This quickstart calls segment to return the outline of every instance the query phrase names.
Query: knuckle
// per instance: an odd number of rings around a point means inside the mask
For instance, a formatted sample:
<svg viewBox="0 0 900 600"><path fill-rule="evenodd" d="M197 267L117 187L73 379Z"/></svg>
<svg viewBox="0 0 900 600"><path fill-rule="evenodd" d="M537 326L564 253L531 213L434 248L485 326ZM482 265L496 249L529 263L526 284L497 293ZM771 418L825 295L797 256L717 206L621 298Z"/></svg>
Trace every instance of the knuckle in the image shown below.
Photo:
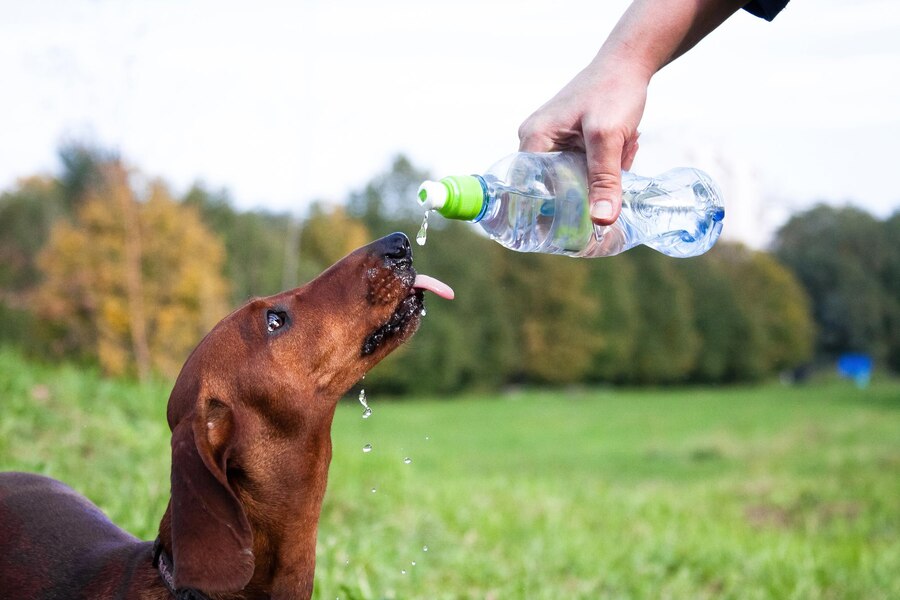
<svg viewBox="0 0 900 600"><path fill-rule="evenodd" d="M626 127L619 124L600 121L584 123L583 130L584 136L587 141L592 144L606 143L624 145L629 136Z"/></svg>
<svg viewBox="0 0 900 600"><path fill-rule="evenodd" d="M543 132L548 130L549 128L542 120L533 115L521 124L518 129L518 136L521 142L540 136Z"/></svg>
<svg viewBox="0 0 900 600"><path fill-rule="evenodd" d="M532 129L531 120L527 118L518 128L517 134L519 139L523 141L532 135Z"/></svg>
<svg viewBox="0 0 900 600"><path fill-rule="evenodd" d="M588 181L590 189L596 191L614 191L620 189L620 177L619 173L603 172L594 172L589 174L589 181Z"/></svg>

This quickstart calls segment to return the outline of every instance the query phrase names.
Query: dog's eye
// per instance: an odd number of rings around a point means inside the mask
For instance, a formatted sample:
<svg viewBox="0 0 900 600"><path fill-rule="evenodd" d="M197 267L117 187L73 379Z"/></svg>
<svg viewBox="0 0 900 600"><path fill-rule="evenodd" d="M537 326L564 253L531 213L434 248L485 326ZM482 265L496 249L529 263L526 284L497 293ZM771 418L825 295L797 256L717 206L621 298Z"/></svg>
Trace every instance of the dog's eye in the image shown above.
<svg viewBox="0 0 900 600"><path fill-rule="evenodd" d="M284 326L286 322L286 313L279 311L269 310L266 315L267 329L270 332L277 330Z"/></svg>

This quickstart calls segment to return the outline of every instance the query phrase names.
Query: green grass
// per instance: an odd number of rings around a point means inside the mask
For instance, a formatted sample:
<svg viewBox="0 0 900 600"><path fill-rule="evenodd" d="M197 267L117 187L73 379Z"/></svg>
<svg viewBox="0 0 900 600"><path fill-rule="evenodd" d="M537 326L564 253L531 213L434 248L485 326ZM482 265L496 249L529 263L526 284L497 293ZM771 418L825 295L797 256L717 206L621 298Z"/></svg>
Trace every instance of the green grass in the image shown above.
<svg viewBox="0 0 900 600"><path fill-rule="evenodd" d="M893 598L900 597L900 381L878 381L865 391L838 380L797 387L777 386L667 390L591 390L567 392L526 392L495 397L469 396L452 401L431 399L397 402L370 395L373 417L362 420L362 408L352 399L340 405L333 428L334 454L319 534L316 598ZM31 365L12 352L0 352L0 468L37 471L62 479L94 500L118 523L143 538L152 537L168 496L168 435L164 415L168 386L162 383L144 386L102 379L94 373Z"/></svg>

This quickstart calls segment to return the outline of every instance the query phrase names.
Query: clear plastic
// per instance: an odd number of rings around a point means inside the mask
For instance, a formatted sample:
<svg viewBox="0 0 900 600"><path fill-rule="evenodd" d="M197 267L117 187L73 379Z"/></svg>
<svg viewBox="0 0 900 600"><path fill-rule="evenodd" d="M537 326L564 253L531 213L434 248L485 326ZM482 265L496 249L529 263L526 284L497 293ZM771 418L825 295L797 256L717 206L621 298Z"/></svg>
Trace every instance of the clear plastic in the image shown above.
<svg viewBox="0 0 900 600"><path fill-rule="evenodd" d="M623 197L621 214L614 224L607 226L594 225L590 219L587 198L587 172L584 154L572 152L520 153L502 159L481 176L486 193L484 209L476 220L493 239L512 250L584 257L613 256L642 243L668 256L687 257L701 255L713 246L721 232L724 209L719 189L706 173L692 168L673 169L655 178L641 177L628 172L622 172Z"/></svg>

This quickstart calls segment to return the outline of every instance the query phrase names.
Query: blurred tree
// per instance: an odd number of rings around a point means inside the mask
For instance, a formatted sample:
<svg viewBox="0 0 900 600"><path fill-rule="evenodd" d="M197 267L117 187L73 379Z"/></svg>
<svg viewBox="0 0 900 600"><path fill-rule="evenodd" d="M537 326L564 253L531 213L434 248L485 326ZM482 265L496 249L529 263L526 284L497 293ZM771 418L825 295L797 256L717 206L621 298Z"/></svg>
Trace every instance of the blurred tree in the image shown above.
<svg viewBox="0 0 900 600"><path fill-rule="evenodd" d="M146 232L143 243L142 268L147 310L148 343L154 369L166 375L175 375L190 351L215 324L229 312L229 282L223 275L225 260L225 249L221 239L214 235L204 223L197 210L176 202L162 182L153 182L147 202L139 206L142 230Z"/></svg>
<svg viewBox="0 0 900 600"><path fill-rule="evenodd" d="M79 141L69 141L62 144L57 152L59 160L62 166L62 170L58 180L66 213L70 216L74 213L87 194L101 184L103 177L102 171L103 165L119 163L120 159L117 152Z"/></svg>
<svg viewBox="0 0 900 600"><path fill-rule="evenodd" d="M883 269L881 278L883 283L885 296L887 323L886 331L887 363L895 372L900 372L900 211L896 211L884 224L884 235L888 248L888 256Z"/></svg>
<svg viewBox="0 0 900 600"><path fill-rule="evenodd" d="M732 288L740 290L740 295L752 322L762 325L765 343L761 353L767 373L776 373L785 369L798 367L812 358L815 330L811 314L809 300L804 290L793 274L768 253L752 252L744 263L731 272L736 276Z"/></svg>
<svg viewBox="0 0 900 600"><path fill-rule="evenodd" d="M591 293L588 281L590 262L540 254L508 254L504 263L502 282L507 288L506 307L514 317L522 351L521 375L528 380L557 384L571 384L580 382L586 377L592 362L592 355L601 348L601 332L589 326L600 308L600 298Z"/></svg>
<svg viewBox="0 0 900 600"><path fill-rule="evenodd" d="M744 306L742 284L734 274L734 264L742 262L746 253L742 248L719 241L712 251L700 257L678 262L674 267L681 273L692 292L694 325L701 340L692 373L692 379L706 382L755 379L768 375L761 355L764 335L762 324L754 320Z"/></svg>
<svg viewBox="0 0 900 600"><path fill-rule="evenodd" d="M430 176L427 171L417 168L404 155L398 155L394 159L389 170L374 177L362 191L352 192L347 203L349 215L361 220L375 238L400 230L409 230L411 223L420 222L423 214L416 200L416 193L419 185Z"/></svg>
<svg viewBox="0 0 900 600"><path fill-rule="evenodd" d="M629 375L632 381L646 383L665 383L685 380L694 367L700 345L700 340L693 318L693 294L687 282L675 268L671 259L645 247L639 247L629 251L635 270L635 290L638 326L635 335L635 346Z"/></svg>
<svg viewBox="0 0 900 600"><path fill-rule="evenodd" d="M638 309L635 280L637 276L633 262L627 254L616 258L593 260L588 266L588 293L599 303L599 308L592 317L583 324L599 334L597 351L593 353L587 376L589 381L600 382L623 381L630 373L637 339L638 321Z"/></svg>
<svg viewBox="0 0 900 600"><path fill-rule="evenodd" d="M833 358L844 351L870 352L876 359L884 359L887 351L887 333L891 310L882 277L889 269L891 251L884 226L865 211L848 207L842 208L820 205L790 219L778 232L775 245L777 257L796 273L812 300L813 313L818 326L818 349L823 358Z"/></svg>
<svg viewBox="0 0 900 600"><path fill-rule="evenodd" d="M238 306L252 297L270 295L297 284L298 280L296 261L291 269L286 263L286 258L297 254L296 239L292 240L290 234L299 232L299 227L288 214L260 211L238 211L233 208L230 197L225 190L211 191L196 183L183 197L184 204L197 210L203 223L223 240L226 250L226 271L232 290L230 302L231 306Z"/></svg>
<svg viewBox="0 0 900 600"><path fill-rule="evenodd" d="M695 318L702 341L696 372L698 379L712 381L755 380L783 370L799 367L811 358L814 336L814 326L806 293L794 275L767 253L753 251L741 245L720 242L714 251L693 261L686 261L682 267L694 293Z"/></svg>
<svg viewBox="0 0 900 600"><path fill-rule="evenodd" d="M314 204L304 221L286 214L235 211L226 192L194 186L179 205L160 182L151 182L140 202L115 154L71 143L60 149L61 173L57 178L33 177L0 197L0 339L33 340L38 329L55 339L54 347L99 360L109 372L173 372L180 363L179 349L188 348L225 312L222 260L233 284L230 305L240 304L249 297L274 293L310 279L343 255L373 238L398 230L414 237L422 218L414 193L427 174L401 155L349 200L346 210ZM444 279L458 291L453 303L430 298L421 332L370 376L365 386L384 391L448 393L525 381L558 384L609 381L659 383L687 380L720 381L755 379L805 361L812 329L805 295L794 278L769 256L722 242L705 257L677 262L641 248L612 259L586 261L511 252L486 239L475 226L433 218L427 247L415 249L417 270ZM821 348L870 350L897 367L900 354L900 212L884 224L857 210L820 208L791 221L780 233L778 247L812 296L817 318L836 325L819 338ZM30 295L41 272L47 278L33 302ZM53 230L38 269L35 256ZM207 229L217 232L228 252L223 257L222 246Z"/></svg>
<svg viewBox="0 0 900 600"><path fill-rule="evenodd" d="M0 195L0 342L13 344L25 349L31 349L34 345L32 314L30 310L29 296L39 278L39 270L36 264L37 254L49 235L52 224L62 212L61 193L56 181L50 177L34 176L19 182L16 188Z"/></svg>
<svg viewBox="0 0 900 600"><path fill-rule="evenodd" d="M191 348L226 311L227 286L221 274L224 257L223 245L205 229L196 210L177 204L160 182L151 184L146 202L139 202L129 183L128 171L119 163L110 163L102 166L100 181L91 184L73 222L59 221L53 228L49 242L38 260L45 277L35 296L35 306L54 341L54 349L96 359L108 374L136 373L143 376L153 370L172 377Z"/></svg>
<svg viewBox="0 0 900 600"><path fill-rule="evenodd" d="M371 241L369 232L362 222L349 216L343 207L327 207L319 203L313 203L300 233L299 252L305 272L301 273L301 279L308 281L355 249Z"/></svg>
<svg viewBox="0 0 900 600"><path fill-rule="evenodd" d="M113 154L84 144L68 142L59 148L58 155L62 169L58 176L34 176L21 180L15 188L0 195L0 340L27 348L36 346L28 300L38 282L40 274L37 264L37 255L49 237L52 226L60 218L70 218L83 198L85 186L96 179L99 167Z"/></svg>
<svg viewBox="0 0 900 600"><path fill-rule="evenodd" d="M61 190L56 180L45 176L35 176L20 181L15 189L0 195L0 289L3 293L2 299L18 304L25 301L12 296L34 286L40 275L34 259L48 236L54 221L64 214Z"/></svg>

